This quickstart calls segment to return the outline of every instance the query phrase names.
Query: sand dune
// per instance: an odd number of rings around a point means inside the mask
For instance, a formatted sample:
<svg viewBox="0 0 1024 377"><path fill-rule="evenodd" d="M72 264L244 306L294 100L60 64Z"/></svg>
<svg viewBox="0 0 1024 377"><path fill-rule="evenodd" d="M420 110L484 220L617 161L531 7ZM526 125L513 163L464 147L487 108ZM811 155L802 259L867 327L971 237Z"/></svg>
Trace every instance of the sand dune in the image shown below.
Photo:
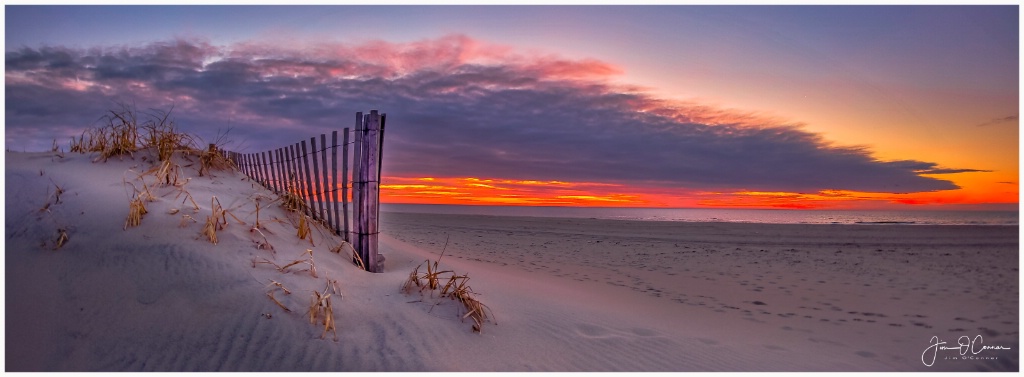
<svg viewBox="0 0 1024 377"><path fill-rule="evenodd" d="M140 226L123 229L131 190L126 184L154 165L144 154L93 164L89 155L7 152L5 168L5 371L857 371L1018 370L1018 233L1015 227L783 226L748 224L694 224L384 213L380 246L387 257L386 273L370 274L359 270L343 256L329 251L342 241L314 231L315 246L295 236L297 215L272 204L273 196L238 173L223 171L202 178L181 159L187 190L201 207L197 212L184 202L179 188L156 185L153 177L143 178L155 195ZM470 286L493 311L497 324L488 323L476 334L454 301L427 292L405 295L398 290L413 268L427 259L436 260L448 235L452 238L440 265L470 276ZM985 360L938 360L930 368L920 361L932 335L944 338L981 335L986 345L1004 345L1014 350L984 350ZM309 321L307 312L313 291L323 292L335 279L342 293L333 298L338 340ZM214 246L199 234L214 195L241 223L231 219ZM266 264L253 265L254 258L266 258L280 265L302 258L311 249L318 275L295 267L281 272ZM254 231L256 198L264 202L259 217L273 252L258 247L263 239ZM277 281L293 293L275 292L275 297L292 312L285 312L266 295ZM57 248L61 228L69 239Z"/></svg>

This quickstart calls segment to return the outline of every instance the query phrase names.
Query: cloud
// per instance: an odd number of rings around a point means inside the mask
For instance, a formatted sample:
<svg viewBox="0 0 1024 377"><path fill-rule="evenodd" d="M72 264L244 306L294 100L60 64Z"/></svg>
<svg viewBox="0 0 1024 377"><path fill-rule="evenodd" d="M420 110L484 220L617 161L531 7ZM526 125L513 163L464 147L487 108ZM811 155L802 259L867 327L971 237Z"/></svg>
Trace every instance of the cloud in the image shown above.
<svg viewBox="0 0 1024 377"><path fill-rule="evenodd" d="M384 176L497 177L510 180L569 181L643 184L648 186L803 192L838 190L877 192L914 192L957 189L952 182L922 175L981 170L937 168L934 163L922 161L878 161L865 146L837 146L795 125L750 114L655 98L640 89L610 83L623 70L605 62L524 53L457 35L412 43L324 44L309 46L276 46L254 42L218 47L199 40L177 40L132 47L67 48L63 47L24 48L6 53L7 143L49 148L51 138L71 137L68 130L82 130L119 102L164 109L174 106L173 118L182 129L212 138L218 130L233 127L232 135L254 152L273 148L324 132L351 126L355 112L377 109L389 114ZM54 135L44 139L28 130L51 129Z"/></svg>
<svg viewBox="0 0 1024 377"><path fill-rule="evenodd" d="M999 118L996 118L986 122L975 125L975 127L983 127L1013 122L1017 122L1019 117L1017 115L1008 116Z"/></svg>

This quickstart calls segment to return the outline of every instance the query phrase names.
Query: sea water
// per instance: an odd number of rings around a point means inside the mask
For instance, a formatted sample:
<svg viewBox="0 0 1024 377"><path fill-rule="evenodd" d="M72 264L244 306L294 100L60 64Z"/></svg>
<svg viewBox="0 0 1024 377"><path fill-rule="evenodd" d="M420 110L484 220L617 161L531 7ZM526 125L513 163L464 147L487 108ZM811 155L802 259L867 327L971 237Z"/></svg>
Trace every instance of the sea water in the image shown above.
<svg viewBox="0 0 1024 377"><path fill-rule="evenodd" d="M851 224L874 225L988 225L1015 226L1019 224L1019 211L922 210L895 211L887 210L801 210L779 209L703 209L645 208L552 207L430 205L408 204L381 204L381 212L390 212L456 214L506 216L608 219L619 220L698 222L730 222L796 224Z"/></svg>

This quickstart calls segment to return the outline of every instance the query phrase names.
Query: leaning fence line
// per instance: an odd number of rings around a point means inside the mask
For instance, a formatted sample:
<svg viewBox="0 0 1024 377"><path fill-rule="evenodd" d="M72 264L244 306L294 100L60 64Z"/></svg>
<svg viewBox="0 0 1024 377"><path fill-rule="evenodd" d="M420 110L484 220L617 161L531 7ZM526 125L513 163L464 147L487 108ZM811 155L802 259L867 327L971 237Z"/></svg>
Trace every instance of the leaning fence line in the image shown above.
<svg viewBox="0 0 1024 377"><path fill-rule="evenodd" d="M315 136L309 139L308 149L306 139L280 148L253 153L221 152L228 158L233 161L240 171L255 182L279 195L291 195L305 204L301 206L305 215L323 224L353 245L368 271L382 272L384 258L377 253L379 226L379 181L381 170L383 137L386 114L378 114L377 110L372 110L369 114L357 113L353 141L349 142L349 128L344 128L342 142L338 144L338 131L331 131L331 142L328 146L326 134L320 134L319 145ZM349 144L354 149L351 167L351 180L349 174ZM350 229L349 212L349 190L351 186L352 220ZM338 149L341 149L342 162L340 175L338 169ZM330 166L328 166L328 150L330 154Z"/></svg>

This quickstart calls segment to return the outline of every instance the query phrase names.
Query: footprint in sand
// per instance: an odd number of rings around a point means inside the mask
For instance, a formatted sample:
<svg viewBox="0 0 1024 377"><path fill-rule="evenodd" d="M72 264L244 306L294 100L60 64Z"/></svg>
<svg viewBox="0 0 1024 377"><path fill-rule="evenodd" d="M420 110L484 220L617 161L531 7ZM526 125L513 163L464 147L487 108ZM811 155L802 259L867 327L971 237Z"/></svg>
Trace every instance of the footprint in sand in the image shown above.
<svg viewBox="0 0 1024 377"><path fill-rule="evenodd" d="M854 353L856 354L856 355L867 358L873 358L877 356L877 355L871 352L865 351L859 351Z"/></svg>
<svg viewBox="0 0 1024 377"><path fill-rule="evenodd" d="M699 341L704 344L709 345L715 345L719 344L719 342L711 339L701 338L695 338Z"/></svg>
<svg viewBox="0 0 1024 377"><path fill-rule="evenodd" d="M610 333L606 328L594 325L588 324L578 324L576 327L576 332L580 335L586 337L607 337Z"/></svg>

